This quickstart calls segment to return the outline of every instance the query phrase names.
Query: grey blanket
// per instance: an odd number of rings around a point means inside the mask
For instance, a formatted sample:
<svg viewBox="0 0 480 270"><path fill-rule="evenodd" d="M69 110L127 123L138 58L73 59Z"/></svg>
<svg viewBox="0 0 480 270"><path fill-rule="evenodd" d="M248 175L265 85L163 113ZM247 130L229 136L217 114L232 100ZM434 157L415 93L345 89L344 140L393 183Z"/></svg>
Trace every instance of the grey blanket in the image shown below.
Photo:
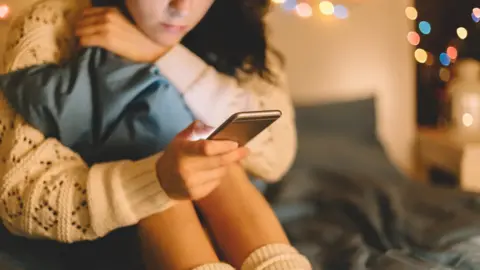
<svg viewBox="0 0 480 270"><path fill-rule="evenodd" d="M309 257L317 269L447 269L480 269L480 264L476 262L473 252L480 256L480 247L468 242L472 237L480 235L480 204L476 195L455 190L432 187L405 178L389 179L378 179L374 177L365 177L360 174L350 175L343 170L335 170L322 168L314 161L309 163L296 164L283 183L269 190L268 196L279 216L293 244ZM438 268L441 264L446 268Z"/></svg>

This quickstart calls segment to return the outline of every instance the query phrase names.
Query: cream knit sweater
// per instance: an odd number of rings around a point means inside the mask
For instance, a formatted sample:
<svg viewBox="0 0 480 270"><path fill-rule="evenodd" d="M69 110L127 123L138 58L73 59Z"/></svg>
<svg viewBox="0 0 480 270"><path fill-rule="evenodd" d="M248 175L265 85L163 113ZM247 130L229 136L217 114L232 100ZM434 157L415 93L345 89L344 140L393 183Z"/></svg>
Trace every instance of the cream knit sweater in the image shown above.
<svg viewBox="0 0 480 270"><path fill-rule="evenodd" d="M17 234L32 238L46 238L64 242L96 239L117 228L135 224L141 219L170 207L173 202L166 195L157 181L154 166L160 154L138 161L119 161L97 164L89 168L80 157L55 139L45 137L40 132L29 125L9 107L5 99L0 94L0 215L5 226ZM265 109L281 109L284 117L250 143L251 155L244 164L248 171L268 181L277 181L288 169L296 153L296 137L292 105L286 90L286 83L283 79L278 87L257 78L251 80L246 84L239 85L236 80L218 73L186 48L179 45L156 62L161 71L184 95L186 102L197 118L215 127L231 114L238 111ZM72 28L83 8L88 5L87 1L43 0L14 20L7 37L7 43L4 58L4 71L11 71L22 67L49 62L57 63L69 58L75 47L75 41Z"/></svg>

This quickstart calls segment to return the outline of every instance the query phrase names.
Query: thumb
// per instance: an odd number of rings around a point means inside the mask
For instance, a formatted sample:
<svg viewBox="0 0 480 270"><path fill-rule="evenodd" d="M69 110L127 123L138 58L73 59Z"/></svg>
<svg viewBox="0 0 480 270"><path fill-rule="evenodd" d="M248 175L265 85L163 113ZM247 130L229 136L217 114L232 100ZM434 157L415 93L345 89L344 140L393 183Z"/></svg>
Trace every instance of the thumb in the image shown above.
<svg viewBox="0 0 480 270"><path fill-rule="evenodd" d="M188 140L193 141L201 139L205 139L214 129L211 127L198 120L197 120L193 122L189 125L189 126L177 134L176 138L179 138Z"/></svg>

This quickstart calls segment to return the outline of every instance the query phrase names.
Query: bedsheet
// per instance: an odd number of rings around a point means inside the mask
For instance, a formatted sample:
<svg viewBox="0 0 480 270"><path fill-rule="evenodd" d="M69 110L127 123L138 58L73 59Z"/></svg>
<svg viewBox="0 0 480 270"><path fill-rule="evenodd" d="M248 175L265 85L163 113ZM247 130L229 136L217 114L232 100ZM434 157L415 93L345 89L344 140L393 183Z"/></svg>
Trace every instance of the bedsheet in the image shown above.
<svg viewBox="0 0 480 270"><path fill-rule="evenodd" d="M480 269L480 232L478 228L480 217L478 197L474 194L428 186L408 179L391 181L387 179L379 181L367 177L343 175L337 171L333 172L309 166L296 166L287 176L284 183L268 190L267 194L291 241L301 252L307 255L316 269L334 270L399 269L459 269L463 270Z"/></svg>

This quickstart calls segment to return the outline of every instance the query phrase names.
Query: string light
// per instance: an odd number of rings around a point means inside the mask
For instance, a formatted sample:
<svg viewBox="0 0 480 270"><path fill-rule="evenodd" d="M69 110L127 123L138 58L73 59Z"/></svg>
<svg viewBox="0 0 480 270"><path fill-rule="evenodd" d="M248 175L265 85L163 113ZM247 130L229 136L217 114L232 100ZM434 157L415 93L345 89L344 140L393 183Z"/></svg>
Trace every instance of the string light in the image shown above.
<svg viewBox="0 0 480 270"><path fill-rule="evenodd" d="M451 73L449 69L444 67L442 67L439 72L439 77L442 81L447 82L449 81L451 77Z"/></svg>
<svg viewBox="0 0 480 270"><path fill-rule="evenodd" d="M323 1L319 3L319 8L321 13L325 15L333 15L335 11L335 8L331 1Z"/></svg>
<svg viewBox="0 0 480 270"><path fill-rule="evenodd" d="M290 11L290 10L294 10L296 9L297 1L295 0L284 0L283 5L282 5L284 9Z"/></svg>
<svg viewBox="0 0 480 270"><path fill-rule="evenodd" d="M427 53L427 61L424 63L428 66L433 66L435 63L435 58L432 53L428 52Z"/></svg>
<svg viewBox="0 0 480 270"><path fill-rule="evenodd" d="M296 11L299 16L302 17L308 17L312 16L312 7L307 3L299 3L296 7Z"/></svg>
<svg viewBox="0 0 480 270"><path fill-rule="evenodd" d="M480 18L480 8L477 7L472 10L472 14L477 18Z"/></svg>
<svg viewBox="0 0 480 270"><path fill-rule="evenodd" d="M445 52L443 52L437 57L421 48L417 48L414 53L415 60L419 63L429 66L433 66L437 60L442 67L440 69L438 75L441 81L448 82L451 78L451 72L448 67L457 60L459 53L457 47L458 39L454 43L446 48ZM418 32L412 31L407 34L407 39L410 44L414 46L418 46L422 40ZM432 29L430 23L426 21L422 21L418 24L419 32L426 35L430 34ZM416 20L418 17L418 11L413 7L407 7L405 10L406 17L411 20ZM458 38L462 40L468 38L468 30L464 27L459 27L456 31ZM480 22L480 8L477 7L472 10L472 18L476 23ZM468 114L466 117L468 123Z"/></svg>
<svg viewBox="0 0 480 270"><path fill-rule="evenodd" d="M458 51L455 47L451 46L447 48L446 52L448 56L449 57L451 58L449 59L455 60L458 56Z"/></svg>
<svg viewBox="0 0 480 270"><path fill-rule="evenodd" d="M457 29L457 34L460 39L462 39L462 40L467 38L468 34L467 28L466 30L464 27L460 27L458 28Z"/></svg>
<svg viewBox="0 0 480 270"><path fill-rule="evenodd" d="M426 62L428 58L428 54L427 53L424 49L419 48L415 50L414 54L416 61L420 63L424 63Z"/></svg>
<svg viewBox="0 0 480 270"><path fill-rule="evenodd" d="M476 23L480 22L480 17L476 16L475 13L472 13L472 20Z"/></svg>
<svg viewBox="0 0 480 270"><path fill-rule="evenodd" d="M441 53L439 57L440 63L444 66L449 66L451 62L451 58L446 54L448 53Z"/></svg>
<svg viewBox="0 0 480 270"><path fill-rule="evenodd" d="M277 4L282 6L284 10L290 11L294 11L298 16L306 18L307 17L311 17L313 14L313 0L270 0L273 4ZM318 8L321 14L326 16L330 16L334 15L338 19L345 19L349 17L349 9L344 5L340 4L334 5L331 1L323 0L318 3Z"/></svg>
<svg viewBox="0 0 480 270"><path fill-rule="evenodd" d="M10 9L8 5L4 4L0 4L0 20L3 20L7 18L10 12Z"/></svg>
<svg viewBox="0 0 480 270"><path fill-rule="evenodd" d="M469 113L464 113L462 117L462 124L466 127L471 127L473 124L474 120L473 116Z"/></svg>
<svg viewBox="0 0 480 270"><path fill-rule="evenodd" d="M438 62L445 67L440 70L439 77L444 81L448 81L450 78L450 71L446 67L455 62L458 56L458 49L454 46L450 46L437 57L423 49L417 48L414 53L415 59L418 62L432 67L437 60ZM295 12L298 16L306 18L313 15L312 0L271 0L272 3L281 5L286 10ZM349 9L345 6L340 4L334 5L330 0L320 0L318 6L320 13L326 16L334 16L339 19L345 19L349 17ZM432 25L427 21L420 21L418 24L418 32L412 31L407 34L407 40L411 45L416 46L420 45L422 39L419 33L426 35L432 34ZM414 21L418 19L419 15L418 11L415 7L409 6L405 8L405 14L408 19ZM459 27L456 32L459 39L466 39L468 36L468 30L464 27ZM476 23L480 22L480 8L478 7L472 9L471 17Z"/></svg>
<svg viewBox="0 0 480 270"><path fill-rule="evenodd" d="M416 8L412 7L408 7L405 9L405 13L407 17L407 18L413 21L417 19L418 15L418 10L417 12Z"/></svg>
<svg viewBox="0 0 480 270"><path fill-rule="evenodd" d="M420 45L419 44L421 39L419 34L416 32L412 32L414 31L407 33L407 39L410 44L414 46Z"/></svg>
<svg viewBox="0 0 480 270"><path fill-rule="evenodd" d="M425 21L421 21L419 24L419 28L420 32L424 34L425 35L427 35L431 33L431 26L429 22Z"/></svg>
<svg viewBox="0 0 480 270"><path fill-rule="evenodd" d="M337 18L342 19L346 19L348 16L348 10L345 6L341 5L336 5L334 8L334 14Z"/></svg>

